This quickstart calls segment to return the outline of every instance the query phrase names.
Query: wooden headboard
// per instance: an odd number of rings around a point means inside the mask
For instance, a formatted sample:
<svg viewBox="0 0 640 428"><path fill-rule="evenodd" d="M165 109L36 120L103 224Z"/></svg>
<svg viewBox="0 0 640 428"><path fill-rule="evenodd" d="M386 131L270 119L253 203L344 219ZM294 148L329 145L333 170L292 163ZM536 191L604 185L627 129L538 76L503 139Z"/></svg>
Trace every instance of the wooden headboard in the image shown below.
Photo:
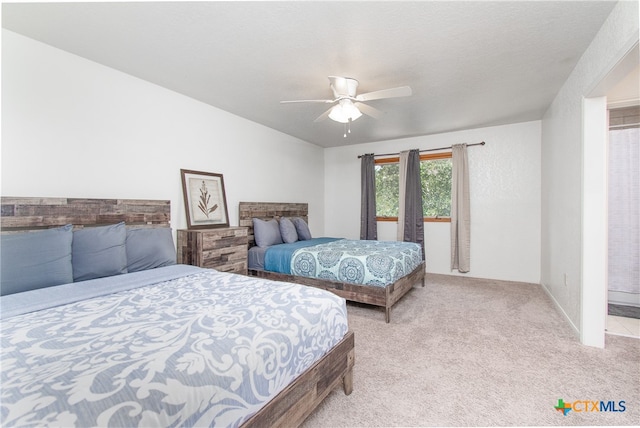
<svg viewBox="0 0 640 428"><path fill-rule="evenodd" d="M308 223L308 203L284 203L262 202L239 202L239 226L248 227L249 248L255 245L252 218L258 218L264 220L277 219L281 217L299 217L304 219Z"/></svg>
<svg viewBox="0 0 640 428"><path fill-rule="evenodd" d="M51 228L72 224L77 228L113 224L123 221L129 226L170 226L170 200L106 199L13 197L1 197L1 208L0 227L2 232Z"/></svg>

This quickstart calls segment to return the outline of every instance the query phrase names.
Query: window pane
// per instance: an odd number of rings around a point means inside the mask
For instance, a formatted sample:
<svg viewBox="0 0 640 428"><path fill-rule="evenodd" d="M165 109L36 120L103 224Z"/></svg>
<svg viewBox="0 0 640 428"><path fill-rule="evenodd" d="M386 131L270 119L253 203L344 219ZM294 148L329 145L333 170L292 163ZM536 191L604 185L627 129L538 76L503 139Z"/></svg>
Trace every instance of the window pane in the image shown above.
<svg viewBox="0 0 640 428"><path fill-rule="evenodd" d="M421 174L423 190L423 212L425 217L450 217L451 213L451 174L452 166L451 159L438 159L434 160L421 161Z"/></svg>
<svg viewBox="0 0 640 428"><path fill-rule="evenodd" d="M399 164L395 163L375 165L376 191L376 215L380 217L398 217L399 193Z"/></svg>
<svg viewBox="0 0 640 428"><path fill-rule="evenodd" d="M450 157L443 159L430 159L421 161L420 169L423 192L423 217L450 217L451 209L451 175L452 165ZM399 163L383 163L375 165L376 177L376 216L381 217L397 217L399 201Z"/></svg>

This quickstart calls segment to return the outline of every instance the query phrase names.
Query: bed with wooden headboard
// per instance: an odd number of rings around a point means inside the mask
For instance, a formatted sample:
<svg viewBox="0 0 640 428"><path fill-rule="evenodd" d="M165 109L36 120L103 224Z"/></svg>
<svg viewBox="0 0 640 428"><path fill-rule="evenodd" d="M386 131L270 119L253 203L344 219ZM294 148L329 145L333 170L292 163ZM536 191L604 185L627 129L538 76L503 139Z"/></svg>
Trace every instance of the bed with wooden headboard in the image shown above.
<svg viewBox="0 0 640 428"><path fill-rule="evenodd" d="M289 337L288 326L300 320L289 320L282 314L307 312L286 307L273 309L273 302L282 300L265 295L253 301L251 297L280 284L260 279L175 263L175 247L172 240L174 264L64 284L50 284L0 297L2 321L1 378L3 394L0 424L4 426L42 425L77 426L191 426L234 425L263 427L299 425L332 390L342 384L346 394L351 393L354 358L354 334L347 329L345 303L330 293L304 297L306 287L277 291L300 295L299 306L322 304L333 309L315 318L322 328L308 328L337 336L327 350L313 349L325 338ZM78 231L85 231L91 238L87 244L99 244L104 235L126 230L125 252L128 257L131 232L143 230L143 248L157 231L170 236L170 201L160 200L1 197L2 258L28 264L55 246L70 246L73 255ZM298 371L290 380L273 364L298 354L310 362L287 370ZM257 396L270 395L268 401L251 401L239 393L247 388ZM132 289L121 287L150 274L152 281ZM303 353L289 346L291 341L307 343ZM2 281L12 267L2 263ZM52 307L32 308L22 306L41 303ZM343 322L331 321L342 311ZM240 329L255 323L257 330ZM227 301L237 301L240 306L232 307ZM19 248L28 250L16 257ZM249 320L254 312L261 316Z"/></svg>
<svg viewBox="0 0 640 428"><path fill-rule="evenodd" d="M424 261L413 270L385 287L358 284L346 282L292 275L260 269L249 269L249 273L258 277L280 281L292 282L306 285L330 291L350 301L368 304L384 308L386 322L390 323L390 313L391 307L413 288L413 284L420 283L424 286L425 270L425 263ZM301 218L308 222L308 204L304 203L239 202L239 225L248 228L249 242L249 248L255 245L253 226L253 218L264 220L278 219L282 217L295 218Z"/></svg>

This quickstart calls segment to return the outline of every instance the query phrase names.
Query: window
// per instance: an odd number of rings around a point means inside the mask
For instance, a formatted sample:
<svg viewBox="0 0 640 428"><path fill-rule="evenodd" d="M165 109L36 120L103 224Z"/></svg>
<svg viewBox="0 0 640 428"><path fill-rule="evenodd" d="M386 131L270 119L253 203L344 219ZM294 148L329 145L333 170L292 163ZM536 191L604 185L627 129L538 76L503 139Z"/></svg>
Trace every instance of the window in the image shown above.
<svg viewBox="0 0 640 428"><path fill-rule="evenodd" d="M451 152L447 153L420 155L421 162L420 169L423 191L423 209L424 221L450 221L451 207ZM399 157L376 159L375 173L376 177L376 211L378 221L398 221L399 193Z"/></svg>

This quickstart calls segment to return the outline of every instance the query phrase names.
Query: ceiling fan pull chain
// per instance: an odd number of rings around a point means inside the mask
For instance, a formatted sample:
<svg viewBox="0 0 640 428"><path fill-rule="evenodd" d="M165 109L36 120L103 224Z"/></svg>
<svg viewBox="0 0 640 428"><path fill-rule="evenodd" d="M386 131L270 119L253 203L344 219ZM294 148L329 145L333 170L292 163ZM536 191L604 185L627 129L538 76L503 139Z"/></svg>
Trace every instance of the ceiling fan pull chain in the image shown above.
<svg viewBox="0 0 640 428"><path fill-rule="evenodd" d="M351 133L351 131L350 127L352 120L350 117L348 120L349 121L344 123L344 128L345 128L343 136L345 139L346 137L348 136L346 135Z"/></svg>

